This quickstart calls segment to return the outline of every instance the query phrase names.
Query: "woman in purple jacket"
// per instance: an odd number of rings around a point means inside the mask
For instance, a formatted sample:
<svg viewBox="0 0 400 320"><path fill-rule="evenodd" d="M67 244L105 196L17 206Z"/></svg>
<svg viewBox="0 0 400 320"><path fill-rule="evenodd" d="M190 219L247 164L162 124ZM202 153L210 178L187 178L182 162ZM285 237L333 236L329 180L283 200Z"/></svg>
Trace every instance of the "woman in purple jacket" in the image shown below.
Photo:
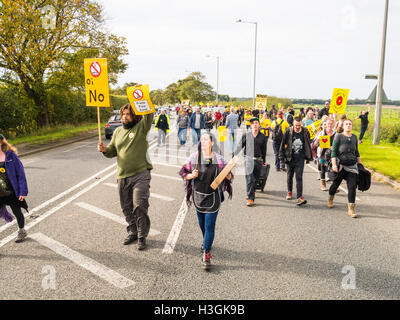
<svg viewBox="0 0 400 320"><path fill-rule="evenodd" d="M7 142L4 136L0 133L0 209L5 210L4 206L7 205L11 208L13 213L17 219L19 230L15 242L21 242L26 238L27 234L24 228L25 220L21 208L23 208L28 212L28 207L25 199L28 194L28 190L27 183L23 166L17 155L17 150Z"/></svg>

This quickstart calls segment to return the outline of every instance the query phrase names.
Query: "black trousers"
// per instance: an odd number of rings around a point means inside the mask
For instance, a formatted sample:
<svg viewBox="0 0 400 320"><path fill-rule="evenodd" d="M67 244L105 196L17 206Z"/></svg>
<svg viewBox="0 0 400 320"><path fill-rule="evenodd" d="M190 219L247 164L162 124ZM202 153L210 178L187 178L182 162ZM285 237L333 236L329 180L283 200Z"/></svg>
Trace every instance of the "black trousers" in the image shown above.
<svg viewBox="0 0 400 320"><path fill-rule="evenodd" d="M4 205L8 205L11 209L15 217L16 217L19 228L23 228L25 223L25 219L21 209L21 204L23 203L19 201L13 193L12 195L11 195L7 197L0 197L0 207Z"/></svg>
<svg viewBox="0 0 400 320"><path fill-rule="evenodd" d="M262 165L262 161L254 160L250 157L245 157L245 162L246 184L247 199L255 200L255 186L258 179L259 179Z"/></svg>
<svg viewBox="0 0 400 320"><path fill-rule="evenodd" d="M346 180L348 191L348 203L355 203L356 196L357 180L358 175L355 173L349 172L343 169L338 173L338 174L335 180L333 180L332 184L329 190L329 194L330 196L334 196L341 183L344 180L342 179Z"/></svg>
<svg viewBox="0 0 400 320"><path fill-rule="evenodd" d="M302 161L298 161L294 163L289 163L287 167L288 167L287 172L287 182L288 192L292 192L293 188L293 180L294 174L296 177L296 186L297 198L302 197L303 195L303 175L305 162L304 160Z"/></svg>

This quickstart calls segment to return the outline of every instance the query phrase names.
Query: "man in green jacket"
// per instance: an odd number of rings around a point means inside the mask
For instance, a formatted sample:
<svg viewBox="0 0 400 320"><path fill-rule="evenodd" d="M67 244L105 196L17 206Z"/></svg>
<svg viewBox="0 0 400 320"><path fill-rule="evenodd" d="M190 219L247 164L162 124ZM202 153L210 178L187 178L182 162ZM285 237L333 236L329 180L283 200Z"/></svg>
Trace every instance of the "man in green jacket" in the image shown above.
<svg viewBox="0 0 400 320"><path fill-rule="evenodd" d="M146 241L150 228L150 219L148 213L150 190L150 184L151 176L150 172L153 168L147 154L148 148L147 135L151 128L154 114L150 114L143 116L136 115L129 103L120 109L120 114L123 126L116 129L113 134L110 144L107 146L103 143L99 143L98 147L98 151L102 152L107 158L117 157L117 163L118 167L117 174L120 201L122 210L126 218L128 235L124 242L127 245L138 240L138 250L144 250L146 247Z"/></svg>

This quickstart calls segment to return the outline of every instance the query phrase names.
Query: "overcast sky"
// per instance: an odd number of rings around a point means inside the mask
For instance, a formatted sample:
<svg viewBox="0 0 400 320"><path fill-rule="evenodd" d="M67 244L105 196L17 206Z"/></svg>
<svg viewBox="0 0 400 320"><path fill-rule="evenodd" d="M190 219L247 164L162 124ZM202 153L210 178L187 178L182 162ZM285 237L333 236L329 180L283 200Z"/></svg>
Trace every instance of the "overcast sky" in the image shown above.
<svg viewBox="0 0 400 320"><path fill-rule="evenodd" d="M330 98L334 87L350 89L350 98L367 98L375 85L377 80L364 80L365 73L378 75L383 27L384 0L243 0L152 0L140 1L118 0L100 0L104 7L108 29L115 34L127 38L129 53L125 60L129 65L128 70L120 77L119 84L131 81L149 84L151 90L165 87L169 84L185 77L191 71L200 71L207 77L207 81L216 89L216 58L205 58L209 55L220 56L220 68L219 93L237 97L251 97L253 90L254 36L255 24L235 23L238 19L258 22L257 52L256 93L291 98ZM384 87L389 99L400 100L400 0L390 0L389 11Z"/></svg>

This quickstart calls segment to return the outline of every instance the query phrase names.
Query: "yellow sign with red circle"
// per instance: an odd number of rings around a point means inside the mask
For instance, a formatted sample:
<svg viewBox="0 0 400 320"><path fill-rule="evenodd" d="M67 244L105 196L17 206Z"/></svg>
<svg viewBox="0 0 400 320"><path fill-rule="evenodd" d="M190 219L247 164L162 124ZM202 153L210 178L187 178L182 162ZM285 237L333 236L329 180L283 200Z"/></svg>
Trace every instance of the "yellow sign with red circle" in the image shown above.
<svg viewBox="0 0 400 320"><path fill-rule="evenodd" d="M344 114L346 109L349 92L350 90L348 89L334 88L330 106L329 113Z"/></svg>

